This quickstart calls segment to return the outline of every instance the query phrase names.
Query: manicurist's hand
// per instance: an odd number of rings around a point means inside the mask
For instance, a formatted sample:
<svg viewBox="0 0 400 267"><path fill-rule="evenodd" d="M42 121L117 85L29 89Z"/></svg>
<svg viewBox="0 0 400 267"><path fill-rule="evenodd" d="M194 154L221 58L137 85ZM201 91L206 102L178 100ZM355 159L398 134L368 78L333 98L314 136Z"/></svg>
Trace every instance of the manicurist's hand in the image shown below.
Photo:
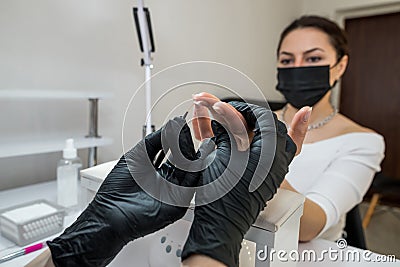
<svg viewBox="0 0 400 267"><path fill-rule="evenodd" d="M207 190L196 190L196 203L194 219L186 242L183 251L182 257L184 266L192 266L191 260L199 256L213 259L228 266L239 266L238 257L243 237L265 206L267 201L272 198L288 170L288 166L295 154L297 149L291 138L287 134L285 125L276 119L275 114L265 108L241 102L231 102L227 104L218 104L219 100L207 97L211 100L202 100L206 103L197 103L213 112L221 108L224 112L215 112L224 118L230 118L229 112L233 111L231 115L238 117L238 121L228 119L218 122L212 121L209 129L204 129L200 121L198 130L201 136L211 130L217 149L207 157L213 158L212 163L203 171L200 180L202 185L207 186ZM233 137L238 134L246 133L246 137L249 142L249 147L243 146L244 142L243 136L239 138ZM244 124L242 120L246 121L242 131L237 131L236 125ZM216 200L215 194L219 195Z"/></svg>
<svg viewBox="0 0 400 267"><path fill-rule="evenodd" d="M48 243L55 266L106 266L128 242L156 231L163 228L179 219L184 215L193 195L193 191L183 192L174 189L170 190L169 184L189 187L197 185L199 180L199 172L190 172L192 162L200 157L207 147L207 142L199 149L199 153L195 152L189 128L184 119L177 117L170 121L159 130L147 136L121 158L102 184L94 199L73 224L65 230L63 234ZM180 151L187 161L176 167L169 160L160 167L153 166L154 159L163 146L171 149L173 158L176 147L174 141L179 142ZM171 192L170 200L174 199L180 201L181 206L166 204L158 199L164 199L163 192ZM159 194L154 196L146 193L138 183L153 186ZM164 181L169 181L166 186L159 185ZM210 149L214 149L213 144Z"/></svg>

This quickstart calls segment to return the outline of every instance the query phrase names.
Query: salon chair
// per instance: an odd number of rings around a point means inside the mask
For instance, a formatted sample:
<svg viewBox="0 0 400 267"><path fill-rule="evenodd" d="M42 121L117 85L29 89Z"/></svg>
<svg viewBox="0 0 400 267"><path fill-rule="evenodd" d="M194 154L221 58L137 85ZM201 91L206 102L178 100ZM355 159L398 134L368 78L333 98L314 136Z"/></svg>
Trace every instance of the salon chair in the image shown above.
<svg viewBox="0 0 400 267"><path fill-rule="evenodd" d="M347 236L346 240L349 245L364 249L366 249L366 244L363 230L367 228L376 207L380 202L387 205L393 205L393 203L399 203L399 194L400 184L399 180L388 176L381 172L376 173L372 183L364 199L365 201L369 202L367 210L362 221L361 220L360 214L358 209L358 205L347 214L346 221L347 219L345 231L347 232Z"/></svg>
<svg viewBox="0 0 400 267"><path fill-rule="evenodd" d="M374 213L375 209L379 203L389 206L399 206L400 198L398 193L400 189L400 180L393 177L387 175L382 172L378 172L380 173L376 173L372 183L364 199L368 203L368 207L363 219L362 223L363 229L367 229L370 222Z"/></svg>
<svg viewBox="0 0 400 267"><path fill-rule="evenodd" d="M362 249L367 249L366 247L366 243L365 239L364 230L362 226L362 222L359 209L359 205L357 205L349 211L346 216L346 224L344 229L345 233L344 239L345 238L346 240L348 245Z"/></svg>

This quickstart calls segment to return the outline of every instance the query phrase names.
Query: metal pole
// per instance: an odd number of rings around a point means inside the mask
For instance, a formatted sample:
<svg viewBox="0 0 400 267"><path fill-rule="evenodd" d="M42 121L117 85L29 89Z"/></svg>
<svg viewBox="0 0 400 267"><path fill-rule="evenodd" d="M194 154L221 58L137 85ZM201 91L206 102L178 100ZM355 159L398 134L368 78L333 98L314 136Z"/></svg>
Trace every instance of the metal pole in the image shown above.
<svg viewBox="0 0 400 267"><path fill-rule="evenodd" d="M146 97L145 101L146 105L146 119L147 117L146 126L146 135L152 132L151 108L151 74L152 62L150 54L149 45L150 40L148 34L148 28L147 21L145 15L144 8L143 10L144 5L143 0L138 0L138 14L139 24L144 55L143 61L145 68L145 89Z"/></svg>
<svg viewBox="0 0 400 267"><path fill-rule="evenodd" d="M92 98L94 99L89 99L89 134L85 137L90 138L99 138L98 131L98 98ZM88 150L88 167L91 167L97 165L97 147L89 147Z"/></svg>
<svg viewBox="0 0 400 267"><path fill-rule="evenodd" d="M152 131L152 126L151 107L151 66L146 65L145 67L146 91L146 118L147 116L146 125L146 135L150 134Z"/></svg>

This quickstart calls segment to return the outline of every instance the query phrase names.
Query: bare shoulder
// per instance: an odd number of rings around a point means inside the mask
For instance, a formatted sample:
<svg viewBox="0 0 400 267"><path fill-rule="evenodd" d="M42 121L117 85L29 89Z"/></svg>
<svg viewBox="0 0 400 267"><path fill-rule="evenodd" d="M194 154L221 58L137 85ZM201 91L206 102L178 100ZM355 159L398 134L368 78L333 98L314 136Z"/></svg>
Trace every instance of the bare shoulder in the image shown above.
<svg viewBox="0 0 400 267"><path fill-rule="evenodd" d="M353 121L345 116L341 114L338 114L336 117L337 122L340 126L341 135L342 134L344 134L358 132L375 133L375 131L366 127L364 127L361 125Z"/></svg>

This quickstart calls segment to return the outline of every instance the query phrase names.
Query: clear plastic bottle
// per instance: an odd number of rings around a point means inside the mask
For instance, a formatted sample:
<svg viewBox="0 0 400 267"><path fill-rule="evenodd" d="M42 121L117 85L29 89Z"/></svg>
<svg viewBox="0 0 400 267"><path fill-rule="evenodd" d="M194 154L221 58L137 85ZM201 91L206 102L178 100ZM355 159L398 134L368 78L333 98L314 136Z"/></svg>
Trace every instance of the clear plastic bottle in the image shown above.
<svg viewBox="0 0 400 267"><path fill-rule="evenodd" d="M73 139L66 139L66 145L63 151L63 158L58 162L57 169L57 203L67 209L67 212L71 212L79 209L79 198L80 186L79 181L80 171L82 164L80 159L77 155L77 151L74 145Z"/></svg>

